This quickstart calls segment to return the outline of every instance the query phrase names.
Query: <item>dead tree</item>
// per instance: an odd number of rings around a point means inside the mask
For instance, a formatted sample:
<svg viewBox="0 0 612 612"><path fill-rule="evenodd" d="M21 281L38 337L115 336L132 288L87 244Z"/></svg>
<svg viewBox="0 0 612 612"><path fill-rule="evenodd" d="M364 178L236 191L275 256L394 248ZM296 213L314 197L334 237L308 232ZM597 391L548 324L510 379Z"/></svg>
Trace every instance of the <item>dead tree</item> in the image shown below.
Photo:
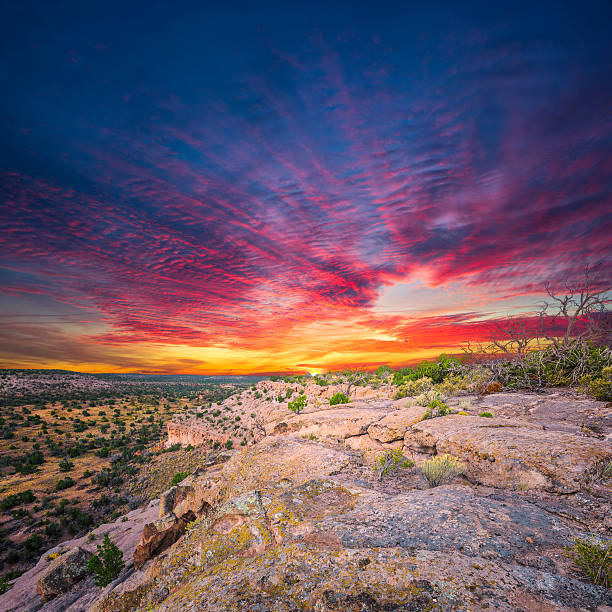
<svg viewBox="0 0 612 612"><path fill-rule="evenodd" d="M511 361L518 367L522 377L521 383L527 388L538 389L546 385L545 368L552 369L560 374L571 363L572 383L576 383L586 373L590 347L595 338L600 345L610 337L611 314L608 309L612 287L610 280L597 277L587 265L582 282L576 283L564 282L565 295L559 295L553 291L551 284L547 281L545 288L549 299L544 301L535 317L527 315L508 318L500 324L492 335L489 344L475 349L469 345L463 348L464 352L474 358L478 349L485 365L499 381L503 383L504 362Z"/></svg>

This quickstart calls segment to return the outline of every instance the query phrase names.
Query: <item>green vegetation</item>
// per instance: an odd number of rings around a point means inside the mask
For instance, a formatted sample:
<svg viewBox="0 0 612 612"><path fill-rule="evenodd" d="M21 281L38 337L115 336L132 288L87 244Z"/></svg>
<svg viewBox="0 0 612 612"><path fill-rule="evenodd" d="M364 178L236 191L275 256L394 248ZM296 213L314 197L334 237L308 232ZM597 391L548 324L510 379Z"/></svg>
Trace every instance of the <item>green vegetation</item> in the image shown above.
<svg viewBox="0 0 612 612"><path fill-rule="evenodd" d="M177 472L172 478L170 485L170 486L174 486L177 485L185 479L189 474L188 472Z"/></svg>
<svg viewBox="0 0 612 612"><path fill-rule="evenodd" d="M29 568L37 561L41 551L69 538L83 534L94 526L111 520L148 501L150 486L166 488L173 474L194 466L159 459L172 467L152 480L135 478L138 474L146 475L157 462L158 449L153 449L165 435L165 424L177 411L208 416L212 403L221 403L238 390L246 390L254 378L229 377L110 375L89 375L67 372L36 370L0 370L0 477L4 486L0 500L0 518L3 528L0 538L0 565L3 577L10 580ZM233 416L232 429L241 428L242 421ZM18 533L27 533L27 539L15 538Z"/></svg>
<svg viewBox="0 0 612 612"><path fill-rule="evenodd" d="M426 377L431 379L435 383L440 383L451 374L456 372L460 368L461 363L458 359L452 358L443 354L434 362L424 361L413 367L403 368L393 373L393 383L399 387L406 382L413 381Z"/></svg>
<svg viewBox="0 0 612 612"><path fill-rule="evenodd" d="M68 488L74 486L75 482L72 478L68 477L59 480L56 485L56 490L63 490Z"/></svg>
<svg viewBox="0 0 612 612"><path fill-rule="evenodd" d="M594 538L584 539L574 538L572 544L566 548L566 553L587 577L596 585L607 587L612 587L612 540L605 541L599 541Z"/></svg>
<svg viewBox="0 0 612 612"><path fill-rule="evenodd" d="M97 586L105 586L118 577L125 564L122 551L111 541L107 533L105 533L102 545L97 545L97 554L92 555L88 562L88 569L94 576L94 581Z"/></svg>
<svg viewBox="0 0 612 612"><path fill-rule="evenodd" d="M604 401L612 401L612 366L607 366L602 368L599 373L596 372L582 376L579 381L584 391L599 400Z"/></svg>
<svg viewBox="0 0 612 612"><path fill-rule="evenodd" d="M374 471L379 481L382 480L383 476L387 474L392 470L397 468L408 469L414 467L414 462L406 458L399 449L393 449L387 451L376 459L374 466Z"/></svg>
<svg viewBox="0 0 612 612"><path fill-rule="evenodd" d="M0 510L5 511L9 510L19 505L32 503L36 498L31 490L27 490L20 493L10 495L0 501Z"/></svg>
<svg viewBox="0 0 612 612"><path fill-rule="evenodd" d="M423 462L421 466L421 471L431 486L434 487L449 483L457 476L465 472L465 466L458 459L447 454L442 455L438 455L430 459Z"/></svg>
<svg viewBox="0 0 612 612"><path fill-rule="evenodd" d="M443 401L439 399L434 399L427 404L427 409L425 413L423 418L427 419L445 416L450 414L450 409L448 405Z"/></svg>
<svg viewBox="0 0 612 612"><path fill-rule="evenodd" d="M330 399L328 404L333 405L344 404L349 403L349 399L345 393L339 392L335 393Z"/></svg>
<svg viewBox="0 0 612 612"><path fill-rule="evenodd" d="M487 411L484 411L480 413L479 414L480 417L491 418L494 416L491 412Z"/></svg>
<svg viewBox="0 0 612 612"><path fill-rule="evenodd" d="M288 409L298 414L304 409L307 403L307 399L305 395L301 394L295 400L288 402Z"/></svg>
<svg viewBox="0 0 612 612"><path fill-rule="evenodd" d="M9 581L3 577L0 577L0 594L2 594L6 592L10 587Z"/></svg>

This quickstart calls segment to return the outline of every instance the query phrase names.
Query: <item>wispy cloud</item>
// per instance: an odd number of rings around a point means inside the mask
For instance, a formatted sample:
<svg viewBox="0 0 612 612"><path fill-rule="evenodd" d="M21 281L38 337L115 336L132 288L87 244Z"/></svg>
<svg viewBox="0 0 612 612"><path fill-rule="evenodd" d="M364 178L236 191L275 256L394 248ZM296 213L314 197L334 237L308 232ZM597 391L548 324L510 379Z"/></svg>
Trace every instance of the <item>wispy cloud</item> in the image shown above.
<svg viewBox="0 0 612 612"><path fill-rule="evenodd" d="M444 313L444 304L433 304L416 315L374 312L377 301L385 287L425 278L430 287L460 283L467 294L530 301L545 280L576 274L585 262L611 263L612 121L608 112L612 91L602 62L572 71L572 48L499 29L473 28L462 40L446 32L408 47L393 37L334 37L314 29L299 49L272 43L257 50L258 69L241 67L220 95L198 89L198 76L187 71L175 88L171 77L125 78L137 68L128 61L122 74L108 45L91 51L94 70L83 77L90 87L101 87L115 74L111 88L120 102L101 94L100 106L72 118L56 110L63 138L25 110L14 119L34 131L19 145L7 137L10 152L1 175L0 264L11 276L0 292L15 297L38 294L66 309L95 313L96 324L81 329L11 324L3 350L6 364L66 358L80 364L104 361L106 368L145 368L149 359L179 370L226 367L231 358L214 364L215 350L231 351L245 369L262 369L257 363L241 361L242 350L272 369L291 369L301 363L374 363L378 360L408 361L415 355L456 346L468 336L483 338L491 329L491 312ZM143 345L199 349L203 361L191 356L149 356Z"/></svg>

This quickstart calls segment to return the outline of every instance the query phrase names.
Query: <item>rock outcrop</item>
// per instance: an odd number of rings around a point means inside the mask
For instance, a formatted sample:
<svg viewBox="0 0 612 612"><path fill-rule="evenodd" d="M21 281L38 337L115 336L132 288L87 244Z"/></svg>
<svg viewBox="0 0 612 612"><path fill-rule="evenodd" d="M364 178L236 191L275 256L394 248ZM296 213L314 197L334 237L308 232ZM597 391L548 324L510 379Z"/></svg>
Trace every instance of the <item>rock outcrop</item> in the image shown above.
<svg viewBox="0 0 612 612"><path fill-rule="evenodd" d="M583 487L597 465L612 454L610 445L602 441L578 434L546 429L541 425L515 419L490 418L456 415L442 418L431 419L414 424L405 434L404 443L405 452L412 455L447 453L462 459L467 467L466 475L471 481L489 486L519 488L537 488L565 494L578 492Z"/></svg>
<svg viewBox="0 0 612 612"><path fill-rule="evenodd" d="M111 523L102 524L91 532L91 537L84 536L68 541L45 552L35 566L17 578L9 590L0 596L0 610L7 612L82 612L103 596L105 589L95 586L92 578L87 574L77 581L65 592L60 592L46 603L37 591L37 584L49 571L54 565L58 565L64 555L75 549L81 549L87 552L87 558L96 551L96 544L102 541L104 533L108 533L110 538L122 550L126 563L126 567L116 582L109 585L108 589L115 589L133 573L132 557L145 525L155 520L159 511L159 501L155 500L145 507L137 509ZM60 557L52 559L59 552Z"/></svg>
<svg viewBox="0 0 612 612"><path fill-rule="evenodd" d="M612 590L589 583L572 564L564 549L574 537L609 537L612 532L612 481L603 477L601 468L612 459L612 409L601 402L575 400L558 392L547 395L501 393L465 401L450 400L451 415L422 421L424 408L409 401L381 397L381 390L369 390L348 405L330 406L324 400L333 389L313 388L307 409L297 416L269 398L283 389L274 382L260 408L248 405L246 411L263 426L262 439L234 453L224 462L210 462L162 495L159 505L149 509L129 547L121 547L135 559L116 582L103 590L90 586L86 577L72 588L79 596L68 601L69 592L35 608L48 612L61 609L100 612L261 610L354 611L438 611L611 612ZM449 453L463 461L466 473L445 485L431 489L419 468L423 460L440 453ZM372 455L400 449L416 466L393 469L379 481L372 470ZM483 409L495 413L492 418L477 416ZM24 588L19 578L11 591Z"/></svg>
<svg viewBox="0 0 612 612"><path fill-rule="evenodd" d="M147 609L151 589L169 593L154 609L168 612L176 610L484 610L547 610L592 609L612 603L610 592L565 574L563 547L574 533L563 521L528 501L497 499L460 484L390 496L361 486L345 486L332 479L314 479L297 486L288 481L233 497L194 525L177 545L156 561L155 578L126 595L135 611ZM101 601L95 609L100 612L121 607L122 597L112 597L107 606Z"/></svg>
<svg viewBox="0 0 612 612"><path fill-rule="evenodd" d="M87 574L87 563L92 554L81 547L77 546L59 556L58 558L54 559L38 579L36 591L45 601L52 599L58 595L67 591Z"/></svg>

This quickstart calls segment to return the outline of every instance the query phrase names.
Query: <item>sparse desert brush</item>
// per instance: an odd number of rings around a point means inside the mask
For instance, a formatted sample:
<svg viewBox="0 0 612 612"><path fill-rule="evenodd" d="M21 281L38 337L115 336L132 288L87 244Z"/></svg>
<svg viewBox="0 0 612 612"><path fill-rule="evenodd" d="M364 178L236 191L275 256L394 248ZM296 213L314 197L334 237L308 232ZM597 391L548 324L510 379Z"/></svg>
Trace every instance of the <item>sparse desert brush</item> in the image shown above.
<svg viewBox="0 0 612 612"><path fill-rule="evenodd" d="M439 384L437 386L438 389L443 395L450 396L456 395L466 390L468 386L468 381L462 376L458 374L452 374L447 377Z"/></svg>
<svg viewBox="0 0 612 612"><path fill-rule="evenodd" d="M471 400L467 398L460 398L459 401L459 406L462 411L466 411L472 408Z"/></svg>
<svg viewBox="0 0 612 612"><path fill-rule="evenodd" d="M600 375L586 375L581 378L579 382L583 391L588 394L601 401L612 401L612 365L602 368Z"/></svg>
<svg viewBox="0 0 612 612"><path fill-rule="evenodd" d="M417 405L421 406L426 407L432 402L437 401L442 399L440 392L436 389L432 388L427 391L418 395L415 399Z"/></svg>
<svg viewBox="0 0 612 612"><path fill-rule="evenodd" d="M408 469L414 467L414 461L407 459L399 449L391 449L376 458L373 468L378 480L382 480L382 477L392 470L397 468Z"/></svg>
<svg viewBox="0 0 612 612"><path fill-rule="evenodd" d="M472 367L464 374L463 378L465 385L465 390L472 392L477 392L479 387L488 385L490 383L495 381L494 374L487 367L477 365Z"/></svg>
<svg viewBox="0 0 612 612"><path fill-rule="evenodd" d="M450 409L447 404L443 401L439 399L435 399L430 402L427 406L426 412L423 417L424 420L432 418L440 417L448 415L450 413Z"/></svg>
<svg viewBox="0 0 612 612"><path fill-rule="evenodd" d="M337 392L339 393L336 393L330 398L329 403L331 405L335 405L349 403L349 399L346 394L342 392Z"/></svg>
<svg viewBox="0 0 612 612"><path fill-rule="evenodd" d="M459 459L448 454L438 455L428 460L424 461L421 465L421 471L431 486L434 487L449 483L457 476L465 472L465 465Z"/></svg>
<svg viewBox="0 0 612 612"><path fill-rule="evenodd" d="M399 386L398 390L395 394L395 399L399 399L410 396L416 396L425 393L433 388L434 384L432 379L428 377L423 377L416 380L408 380Z"/></svg>
<svg viewBox="0 0 612 612"><path fill-rule="evenodd" d="M493 381L486 384L478 385L477 389L479 394L483 395L501 392L503 388L502 384L497 381Z"/></svg>
<svg viewBox="0 0 612 612"><path fill-rule="evenodd" d="M494 416L491 412L487 411L484 411L480 413L479 414L480 417L491 418Z"/></svg>
<svg viewBox="0 0 612 612"><path fill-rule="evenodd" d="M572 544L565 549L567 554L584 574L596 585L607 587L612 586L612 540L605 540L599 541L594 537L586 539L574 538Z"/></svg>
<svg viewBox="0 0 612 612"><path fill-rule="evenodd" d="M185 479L189 475L188 472L181 471L183 472L178 472L172 477L171 481L170 486L173 486L177 485Z"/></svg>
<svg viewBox="0 0 612 612"><path fill-rule="evenodd" d="M602 469L601 476L602 480L611 479L612 477L612 459L608 459L604 464Z"/></svg>

